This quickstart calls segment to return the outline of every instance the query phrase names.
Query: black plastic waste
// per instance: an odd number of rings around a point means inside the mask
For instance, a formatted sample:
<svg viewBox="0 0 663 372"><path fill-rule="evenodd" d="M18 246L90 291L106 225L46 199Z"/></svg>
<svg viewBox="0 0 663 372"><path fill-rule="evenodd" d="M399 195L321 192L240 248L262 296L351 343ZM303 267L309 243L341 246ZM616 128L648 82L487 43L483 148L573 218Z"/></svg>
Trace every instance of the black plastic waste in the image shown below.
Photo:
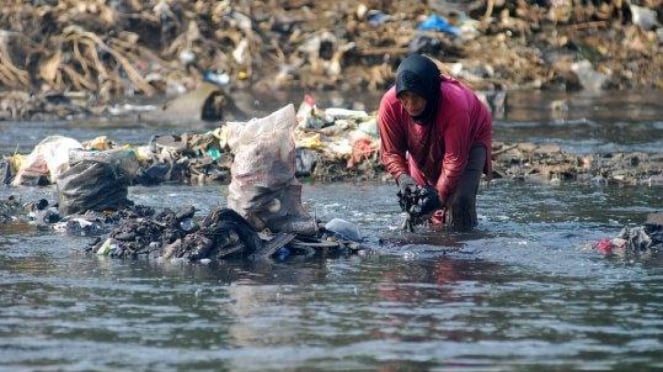
<svg viewBox="0 0 663 372"><path fill-rule="evenodd" d="M57 183L59 212L64 216L76 213L82 213L89 210L99 211L108 210L115 210L134 204L127 197L130 180L118 165L92 160L83 160L71 166L57 178Z"/></svg>

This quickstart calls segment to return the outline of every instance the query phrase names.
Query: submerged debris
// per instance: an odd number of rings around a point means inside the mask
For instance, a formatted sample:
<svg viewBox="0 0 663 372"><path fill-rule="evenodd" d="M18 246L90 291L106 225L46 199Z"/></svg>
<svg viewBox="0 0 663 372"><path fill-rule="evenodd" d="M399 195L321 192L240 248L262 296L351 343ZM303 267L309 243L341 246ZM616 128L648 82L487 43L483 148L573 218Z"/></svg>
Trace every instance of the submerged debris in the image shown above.
<svg viewBox="0 0 663 372"><path fill-rule="evenodd" d="M603 239L592 245L592 248L603 255L610 256L614 255L626 257L648 257L662 250L663 250L663 214L659 213L655 213L648 216L647 222L642 226L630 227L624 227L616 237L609 239Z"/></svg>
<svg viewBox="0 0 663 372"><path fill-rule="evenodd" d="M0 200L0 223L28 223L33 225L46 226L58 222L61 218L57 208L52 205L45 199L40 199L35 201L25 202L18 197L11 195L5 200Z"/></svg>
<svg viewBox="0 0 663 372"><path fill-rule="evenodd" d="M20 199L14 196L10 196L5 200L0 200L0 223L6 223L16 221L20 216L25 214L25 208L23 204Z"/></svg>

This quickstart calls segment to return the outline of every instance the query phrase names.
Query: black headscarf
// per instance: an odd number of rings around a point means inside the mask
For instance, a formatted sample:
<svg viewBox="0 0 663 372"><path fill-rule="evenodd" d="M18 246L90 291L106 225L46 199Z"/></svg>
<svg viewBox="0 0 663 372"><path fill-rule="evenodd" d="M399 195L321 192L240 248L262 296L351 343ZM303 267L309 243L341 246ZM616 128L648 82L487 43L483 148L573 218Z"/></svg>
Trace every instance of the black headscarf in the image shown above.
<svg viewBox="0 0 663 372"><path fill-rule="evenodd" d="M397 96L406 91L410 91L425 98L427 103L424 111L419 115L412 117L415 121L421 124L426 124L430 122L436 112L440 91L440 71L434 62L428 58L417 54L412 54L403 60L397 69L395 86Z"/></svg>

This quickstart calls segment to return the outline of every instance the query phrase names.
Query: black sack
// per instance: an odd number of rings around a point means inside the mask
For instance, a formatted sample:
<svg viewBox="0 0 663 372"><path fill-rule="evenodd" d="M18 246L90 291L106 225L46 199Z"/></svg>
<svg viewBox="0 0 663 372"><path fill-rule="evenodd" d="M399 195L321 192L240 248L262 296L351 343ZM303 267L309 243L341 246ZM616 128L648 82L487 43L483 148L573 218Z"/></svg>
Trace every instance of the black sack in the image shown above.
<svg viewBox="0 0 663 372"><path fill-rule="evenodd" d="M60 214L64 216L76 213L83 213L89 210L99 211L108 210L116 210L133 204L127 197L130 180L124 171L116 164L85 159L74 164L57 178L58 201Z"/></svg>

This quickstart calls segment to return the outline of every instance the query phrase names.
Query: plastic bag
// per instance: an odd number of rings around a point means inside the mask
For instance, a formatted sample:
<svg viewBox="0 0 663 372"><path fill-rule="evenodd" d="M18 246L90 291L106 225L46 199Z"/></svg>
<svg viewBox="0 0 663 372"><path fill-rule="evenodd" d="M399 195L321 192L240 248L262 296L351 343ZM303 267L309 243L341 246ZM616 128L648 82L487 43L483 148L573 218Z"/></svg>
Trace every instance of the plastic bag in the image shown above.
<svg viewBox="0 0 663 372"><path fill-rule="evenodd" d="M67 169L69 165L69 151L73 149L79 149L82 147L81 143L74 139L67 137L55 135L47 137L37 144L31 153L21 161L20 167L17 171L16 177L12 181L12 185L44 185L54 183L59 175Z"/></svg>
<svg viewBox="0 0 663 372"><path fill-rule="evenodd" d="M116 210L133 204L127 197L130 180L127 174L117 163L107 162L91 159L83 159L71 165L68 170L57 177L58 202L58 211L64 216L76 213L83 213L89 210L99 211L108 210Z"/></svg>
<svg viewBox="0 0 663 372"><path fill-rule="evenodd" d="M295 149L294 130L296 123L294 106L290 104L264 118L253 119L245 123L232 122L227 124L230 132L228 144L234 155L231 171L232 178L229 187L228 206L245 218L258 230L269 229L273 232L290 232L309 235L317 233L317 224L304 210L301 204L301 186L295 177Z"/></svg>

